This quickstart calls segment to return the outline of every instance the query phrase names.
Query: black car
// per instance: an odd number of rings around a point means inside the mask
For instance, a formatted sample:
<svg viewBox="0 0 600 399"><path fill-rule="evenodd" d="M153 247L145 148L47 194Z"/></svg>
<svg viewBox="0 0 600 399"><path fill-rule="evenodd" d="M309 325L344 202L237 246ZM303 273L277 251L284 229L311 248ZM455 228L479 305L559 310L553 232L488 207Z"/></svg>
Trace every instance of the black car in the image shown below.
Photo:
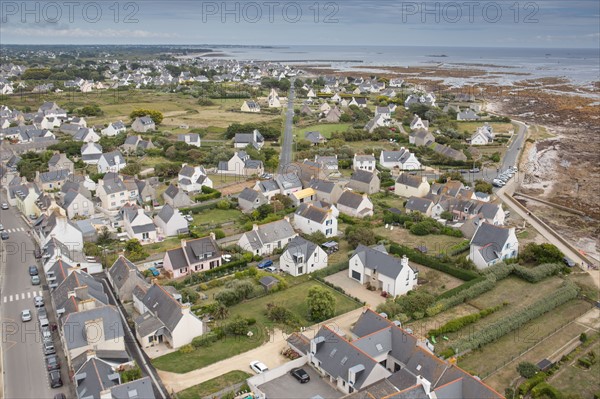
<svg viewBox="0 0 600 399"><path fill-rule="evenodd" d="M290 371L291 375L295 378L301 383L306 383L310 381L310 377L306 371L301 368L295 368Z"/></svg>
<svg viewBox="0 0 600 399"><path fill-rule="evenodd" d="M32 276L36 276L38 275L38 271L37 266L33 265L32 265L30 266L29 267L29 275Z"/></svg>
<svg viewBox="0 0 600 399"><path fill-rule="evenodd" d="M48 371L57 370L61 368L60 362L58 356L54 354L49 356L45 359Z"/></svg>
<svg viewBox="0 0 600 399"><path fill-rule="evenodd" d="M6 231L2 231L0 234L0 238L3 240L5 240L9 239L9 236L7 232Z"/></svg>
<svg viewBox="0 0 600 399"><path fill-rule="evenodd" d="M63 384L59 370L54 370L49 372L49 376L50 384L51 388L58 388L63 386Z"/></svg>

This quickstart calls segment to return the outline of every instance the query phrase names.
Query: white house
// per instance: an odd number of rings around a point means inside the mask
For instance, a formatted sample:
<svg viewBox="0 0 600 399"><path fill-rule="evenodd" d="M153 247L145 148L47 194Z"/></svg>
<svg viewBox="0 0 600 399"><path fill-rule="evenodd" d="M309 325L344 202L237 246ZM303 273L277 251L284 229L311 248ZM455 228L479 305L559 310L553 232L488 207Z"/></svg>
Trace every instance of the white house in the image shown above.
<svg viewBox="0 0 600 399"><path fill-rule="evenodd" d="M68 245L73 250L81 251L83 248L83 234L69 219L62 208L58 208L49 214L42 214L34 223L32 227L39 240L42 247L46 245L53 237L60 239L60 241Z"/></svg>
<svg viewBox="0 0 600 399"><path fill-rule="evenodd" d="M395 184L394 193L396 195L408 198L413 196L418 197L425 197L429 193L430 189L430 185L426 177L424 176L411 175L407 173L403 172L398 177Z"/></svg>
<svg viewBox="0 0 600 399"><path fill-rule="evenodd" d="M328 255L320 246L299 236L297 236L290 241L281 256L279 260L280 269L296 277L304 274L308 274L326 267L328 262Z"/></svg>
<svg viewBox="0 0 600 399"><path fill-rule="evenodd" d="M399 258L390 255L375 249L367 247L361 244L356 249L353 256L349 259L349 277L354 280L364 285L370 286L387 293L392 296L397 296L404 295L415 288L417 284L418 275L418 271L410 265L406 256Z"/></svg>
<svg viewBox="0 0 600 399"><path fill-rule="evenodd" d="M243 213L250 213L262 205L268 203L266 196L262 192L246 187L238 196L238 204Z"/></svg>
<svg viewBox="0 0 600 399"><path fill-rule="evenodd" d="M191 310L189 304L184 304L180 302L181 295L170 292L172 287L155 284L145 291L142 287L134 293L134 304L141 315L134 319L136 336L140 344L144 349L162 343L166 343L172 348L179 348L190 343L196 337L202 335L206 332L206 326Z"/></svg>
<svg viewBox="0 0 600 399"><path fill-rule="evenodd" d="M155 130L156 129L155 122L148 116L143 116L145 117L140 117L136 118L131 127L135 132L142 133Z"/></svg>
<svg viewBox="0 0 600 399"><path fill-rule="evenodd" d="M294 215L293 224L295 228L306 234L311 234L317 232L322 232L327 238L337 236L338 230L338 221L332 209L324 209L311 204L303 203L297 209Z"/></svg>
<svg viewBox="0 0 600 399"><path fill-rule="evenodd" d="M353 170L361 169L359 170L374 171L376 168L376 160L373 154L371 155L354 154L353 163Z"/></svg>
<svg viewBox="0 0 600 399"><path fill-rule="evenodd" d="M101 134L104 136L115 136L121 133L122 133L126 132L126 128L124 123L121 121L117 121L119 122L114 122L110 124L105 128L101 130Z"/></svg>
<svg viewBox="0 0 600 399"><path fill-rule="evenodd" d="M399 151L382 151L380 155L380 164L388 169L392 169L396 168L402 170L411 170L422 169L421 164L415 155L405 148L401 147Z"/></svg>
<svg viewBox="0 0 600 399"><path fill-rule="evenodd" d="M366 194L360 194L347 190L342 193L338 200L337 205L338 211L349 216L361 218L373 215L373 211L374 209L373 204Z"/></svg>
<svg viewBox="0 0 600 399"><path fill-rule="evenodd" d="M88 165L97 165L99 160L102 155L103 151L101 146L97 143L90 142L85 144L81 148L81 158L84 163Z"/></svg>
<svg viewBox="0 0 600 399"><path fill-rule="evenodd" d="M262 161L249 159L251 157L244 151L236 151L230 160L226 162L224 161L219 162L217 169L218 173L242 176L260 175L264 173L264 167Z"/></svg>
<svg viewBox="0 0 600 399"><path fill-rule="evenodd" d="M495 136L493 132L493 129L491 125L486 124L486 125L477 128L476 132L471 136L470 143L472 145L485 145L493 143Z"/></svg>
<svg viewBox="0 0 600 399"><path fill-rule="evenodd" d="M139 195L139 190L136 188L128 189L119 175L115 173L107 173L98 183L96 189L96 194L101 201L101 207L106 210L116 210L120 208L128 202L135 203Z"/></svg>
<svg viewBox="0 0 600 399"><path fill-rule="evenodd" d="M100 135L99 135L91 128L84 128L82 127L77 131L73 137L73 139L77 141L81 141L87 143L92 142L97 143L100 139Z"/></svg>
<svg viewBox="0 0 600 399"><path fill-rule="evenodd" d="M294 230L287 217L283 218L285 219L258 226L255 224L252 230L243 234L240 238L237 243L243 250L251 252L256 255L267 256L271 255L275 249L281 249L294 238L298 235Z"/></svg>
<svg viewBox="0 0 600 399"><path fill-rule="evenodd" d="M516 236L514 227L506 228L483 222L478 227L470 243L470 250L468 258L475 264L478 269L483 269L507 259L512 259L517 257L519 244Z"/></svg>
<svg viewBox="0 0 600 399"><path fill-rule="evenodd" d="M259 150L263 147L264 143L264 138L258 129L254 129L252 133L236 133L234 137L234 148L242 149L247 147L249 145L253 146L255 149Z"/></svg>
<svg viewBox="0 0 600 399"><path fill-rule="evenodd" d="M90 218L94 216L95 212L94 204L87 198L80 193L74 190L69 190L63 198L62 203L62 207L66 210L68 218L72 219L78 216L82 217L86 217Z"/></svg>
<svg viewBox="0 0 600 399"><path fill-rule="evenodd" d="M212 189L213 185L212 180L208 177L206 172L203 166L191 166L187 164L183 164L181 169L178 175L178 179L179 187L185 192L194 192L201 191L202 186L206 186Z"/></svg>
<svg viewBox="0 0 600 399"><path fill-rule="evenodd" d="M427 120L423 120L416 114L415 114L410 124L410 129L413 130L428 130L429 125L429 121Z"/></svg>
<svg viewBox="0 0 600 399"><path fill-rule="evenodd" d="M98 161L97 166L99 173L106 173L110 172L117 173L126 166L126 162L125 158L120 151L114 151L102 154Z"/></svg>
<svg viewBox="0 0 600 399"><path fill-rule="evenodd" d="M154 218L154 222L162 236L175 236L189 232L188 223L179 210L175 209L170 204L165 204L158 214Z"/></svg>
<svg viewBox="0 0 600 399"><path fill-rule="evenodd" d="M280 100L278 95L274 88L272 88L270 93L268 96L267 100L269 108L280 108L281 106Z"/></svg>
<svg viewBox="0 0 600 399"><path fill-rule="evenodd" d="M245 100L241 107L241 112L258 113L260 112L260 105L255 101L247 100L246 102Z"/></svg>
<svg viewBox="0 0 600 399"><path fill-rule="evenodd" d="M145 214L144 209L139 207L136 205L131 205L127 204L122 207L119 213L122 214L124 229L130 239L138 239L142 245L156 242L157 238L157 231L152 219L147 215Z"/></svg>
<svg viewBox="0 0 600 399"><path fill-rule="evenodd" d="M199 134L195 133L191 133L187 134L179 134L178 137L178 141L183 142L184 142L189 145L197 147L201 147L201 139Z"/></svg>

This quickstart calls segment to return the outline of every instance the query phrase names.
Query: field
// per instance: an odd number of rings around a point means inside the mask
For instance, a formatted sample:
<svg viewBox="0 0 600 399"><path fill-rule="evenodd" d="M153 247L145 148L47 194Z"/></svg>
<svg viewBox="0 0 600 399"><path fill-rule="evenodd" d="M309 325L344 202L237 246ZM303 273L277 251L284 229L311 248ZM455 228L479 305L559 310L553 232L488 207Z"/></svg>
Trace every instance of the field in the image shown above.
<svg viewBox="0 0 600 399"><path fill-rule="evenodd" d="M600 391L600 384L598 377L600 374L600 361L593 364L589 370L577 367L577 356L574 360L561 366L561 369L548 381L556 388L565 393L573 393L577 392L582 398L591 398ZM581 351L580 355L584 355L590 351L594 351L596 355L600 354L600 340L596 340L595 343Z"/></svg>
<svg viewBox="0 0 600 399"><path fill-rule="evenodd" d="M445 235L435 235L417 236L413 234L408 230L398 226L397 226L392 229L394 230L385 229L385 227L378 227L372 230L376 233L375 234L387 237L389 240L400 243L408 247L413 248L420 246L425 246L428 250L428 254L446 253L447 249L463 241L465 238L447 236Z"/></svg>
<svg viewBox="0 0 600 399"><path fill-rule="evenodd" d="M265 311L267 303L273 303L285 307L297 315L305 326L315 323L307 320L308 310L306 302L306 297L309 291L312 287L317 286L329 290L334 296L336 301L335 316L346 313L359 307L358 303L338 292L324 285L317 282L305 282L274 294L265 296L236 305L230 308L230 317L237 315L254 318L257 320L257 325L269 325L274 324L265 316Z"/></svg>
<svg viewBox="0 0 600 399"><path fill-rule="evenodd" d="M475 133L476 129L484 125L485 121L467 122L457 121L458 126L458 130L461 134L465 131L470 134ZM491 125L495 134L506 134L510 131L515 129L511 123L506 123L488 122L489 125Z"/></svg>
<svg viewBox="0 0 600 399"><path fill-rule="evenodd" d="M177 397L180 399L193 399L202 398L218 392L236 384L241 383L251 376L250 374L243 371L235 370L215 378L189 388L177 393Z"/></svg>
<svg viewBox="0 0 600 399"><path fill-rule="evenodd" d="M305 127L299 129L297 128L294 129L294 134L300 138L304 139L304 133L310 131L318 131L327 139L331 138L331 134L336 131L343 132L347 130L352 124L337 123L337 124L333 123L331 124L318 124Z"/></svg>

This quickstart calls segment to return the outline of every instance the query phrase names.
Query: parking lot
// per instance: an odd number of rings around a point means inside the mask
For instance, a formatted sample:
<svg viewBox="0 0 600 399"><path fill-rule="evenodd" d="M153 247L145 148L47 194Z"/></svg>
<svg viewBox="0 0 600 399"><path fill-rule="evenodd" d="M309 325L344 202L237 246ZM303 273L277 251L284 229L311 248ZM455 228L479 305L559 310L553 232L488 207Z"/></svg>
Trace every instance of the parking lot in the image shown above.
<svg viewBox="0 0 600 399"><path fill-rule="evenodd" d="M337 399L344 395L335 389L327 382L313 369L310 366L306 365L302 367L310 376L310 382L302 384L288 373L267 383L263 384L258 387L265 394L267 399L293 399L304 398L308 399L321 396L320 397L324 399Z"/></svg>

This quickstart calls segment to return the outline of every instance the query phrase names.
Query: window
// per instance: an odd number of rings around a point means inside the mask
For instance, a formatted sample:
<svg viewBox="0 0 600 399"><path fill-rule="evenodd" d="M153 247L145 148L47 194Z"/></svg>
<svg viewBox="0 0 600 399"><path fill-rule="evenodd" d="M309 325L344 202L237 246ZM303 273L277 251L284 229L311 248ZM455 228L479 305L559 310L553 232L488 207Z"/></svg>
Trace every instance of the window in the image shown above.
<svg viewBox="0 0 600 399"><path fill-rule="evenodd" d="M303 275L303 267L298 267L297 272L297 274L301 275L302 273Z"/></svg>
<svg viewBox="0 0 600 399"><path fill-rule="evenodd" d="M86 201L84 202L83 203L83 207L86 208L88 207L88 202Z"/></svg>
<svg viewBox="0 0 600 399"><path fill-rule="evenodd" d="M73 207L76 211L78 209L78 205L76 202L73 206Z"/></svg>

